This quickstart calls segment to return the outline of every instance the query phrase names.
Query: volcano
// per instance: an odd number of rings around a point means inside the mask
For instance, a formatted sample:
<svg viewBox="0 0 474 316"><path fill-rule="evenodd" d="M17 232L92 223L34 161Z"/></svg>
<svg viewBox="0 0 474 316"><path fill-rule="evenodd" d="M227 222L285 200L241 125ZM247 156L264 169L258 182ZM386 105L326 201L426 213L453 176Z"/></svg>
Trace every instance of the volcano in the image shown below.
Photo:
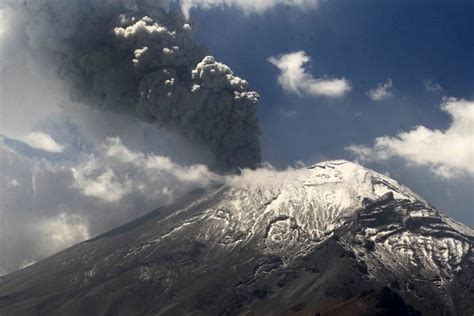
<svg viewBox="0 0 474 316"><path fill-rule="evenodd" d="M195 190L177 200L127 224L74 246L33 265L0 278L0 315L293 315L474 315L474 231L442 214L409 189L388 177L347 161L328 161L306 168L282 172L264 171L245 173L213 188Z"/></svg>

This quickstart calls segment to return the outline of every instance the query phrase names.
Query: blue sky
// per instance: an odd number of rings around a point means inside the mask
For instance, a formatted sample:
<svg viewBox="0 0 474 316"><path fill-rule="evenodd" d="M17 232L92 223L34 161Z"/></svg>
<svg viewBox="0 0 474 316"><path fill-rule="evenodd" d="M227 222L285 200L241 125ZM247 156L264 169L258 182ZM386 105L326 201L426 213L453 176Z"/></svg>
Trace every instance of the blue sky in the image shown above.
<svg viewBox="0 0 474 316"><path fill-rule="evenodd" d="M258 113L261 121L264 159L277 166L281 167L299 160L309 163L322 160L339 158L354 159L354 155L344 148L352 144L372 145L375 138L386 135L393 136L402 131L408 131L420 124L430 129L446 130L452 121L449 115L440 108L444 97L472 100L474 92L474 36L474 1L353 1L335 0L320 2L317 8L302 10L280 6L258 13L245 13L237 7L217 7L205 10L193 8L192 13L198 21L198 37L210 50L214 56L228 64L236 73L249 81L252 87L261 94L262 100ZM428 165L411 164L403 159L394 158L387 161L371 161L368 166L390 175L411 187L441 209L468 224L474 226L474 217L472 209L474 184L471 176L442 177L433 173ZM298 96L284 91L277 82L278 69L266 60L271 56L302 50L312 58L307 71L315 76L345 77L353 87L349 93L338 99L321 96ZM391 78L392 84L392 96L379 102L373 102L366 92ZM439 91L427 91L424 84L429 81L440 86Z"/></svg>

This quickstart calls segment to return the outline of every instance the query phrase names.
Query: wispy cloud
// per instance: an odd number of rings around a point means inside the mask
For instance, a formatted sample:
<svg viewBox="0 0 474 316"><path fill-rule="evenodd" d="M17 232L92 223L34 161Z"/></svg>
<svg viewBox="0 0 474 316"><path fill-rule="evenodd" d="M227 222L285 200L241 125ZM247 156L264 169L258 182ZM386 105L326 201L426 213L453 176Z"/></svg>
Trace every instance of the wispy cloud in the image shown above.
<svg viewBox="0 0 474 316"><path fill-rule="evenodd" d="M316 8L320 0L248 0L179 0L183 12L186 17L189 17L192 8L208 9L215 8L222 8L231 7L236 8L247 14L252 13L262 13L278 6L284 6L291 7L302 10L306 10Z"/></svg>
<svg viewBox="0 0 474 316"><path fill-rule="evenodd" d="M304 66L312 60L304 51L297 51L286 54L271 57L267 60L277 67L280 71L278 78L279 85L287 92L299 95L336 97L341 97L348 93L351 89L349 82L344 78L337 79L324 77L322 78L316 78L311 75Z"/></svg>
<svg viewBox="0 0 474 316"><path fill-rule="evenodd" d="M386 82L380 83L379 83L377 87L368 91L367 94L370 99L376 102L378 102L384 100L393 96L393 83L391 79L389 77Z"/></svg>
<svg viewBox="0 0 474 316"><path fill-rule="evenodd" d="M38 225L38 236L42 241L40 246L45 247L45 252L55 252L64 249L64 248L73 244L84 240L90 238L87 221L81 215L73 215L63 212L54 217L43 220ZM19 268L23 268L29 264L27 262L23 262Z"/></svg>
<svg viewBox="0 0 474 316"><path fill-rule="evenodd" d="M423 83L424 87L427 92L433 92L431 93L438 92L439 92L443 90L442 86L438 83L434 82L431 80L425 80Z"/></svg>

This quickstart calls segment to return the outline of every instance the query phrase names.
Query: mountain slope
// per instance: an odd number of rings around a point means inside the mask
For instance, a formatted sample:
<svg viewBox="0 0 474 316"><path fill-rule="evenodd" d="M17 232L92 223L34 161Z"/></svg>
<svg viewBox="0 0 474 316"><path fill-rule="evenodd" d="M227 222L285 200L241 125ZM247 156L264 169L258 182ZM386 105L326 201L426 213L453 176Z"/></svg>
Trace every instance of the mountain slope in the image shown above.
<svg viewBox="0 0 474 316"><path fill-rule="evenodd" d="M473 231L441 214L420 197L392 179L347 161L329 161L309 168L280 172L262 170L244 173L213 189L194 191L171 204L103 235L77 245L25 269L0 278L0 315L7 315L85 315L123 315L234 314L370 315L374 314L393 315L440 314L473 315L474 275Z"/></svg>

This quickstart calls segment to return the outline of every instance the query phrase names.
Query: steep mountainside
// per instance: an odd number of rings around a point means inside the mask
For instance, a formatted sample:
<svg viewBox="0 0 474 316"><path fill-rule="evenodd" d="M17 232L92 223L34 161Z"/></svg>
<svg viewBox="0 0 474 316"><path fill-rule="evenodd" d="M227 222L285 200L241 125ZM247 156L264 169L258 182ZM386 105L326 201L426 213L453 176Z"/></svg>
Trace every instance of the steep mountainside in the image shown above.
<svg viewBox="0 0 474 316"><path fill-rule="evenodd" d="M347 161L330 161L304 169L281 172L262 171L258 174L246 173L212 189L194 191L176 201L128 224L66 250L25 269L0 278L0 315L178 315L189 313L196 315L273 314L330 315L472 315L474 311L474 231L441 214L420 197L392 179Z"/></svg>

